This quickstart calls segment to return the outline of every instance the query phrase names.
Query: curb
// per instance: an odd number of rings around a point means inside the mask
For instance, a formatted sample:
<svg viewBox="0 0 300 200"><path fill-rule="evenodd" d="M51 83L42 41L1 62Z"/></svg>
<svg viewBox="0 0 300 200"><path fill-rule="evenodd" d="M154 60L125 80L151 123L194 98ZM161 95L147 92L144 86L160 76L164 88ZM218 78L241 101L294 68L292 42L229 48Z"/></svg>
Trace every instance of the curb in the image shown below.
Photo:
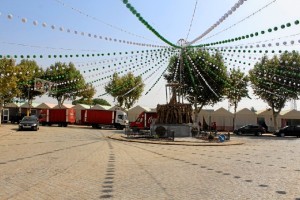
<svg viewBox="0 0 300 200"><path fill-rule="evenodd" d="M143 143L150 144L170 145L176 145L193 146L225 146L240 145L245 144L242 142L232 142L216 143L208 143L210 142L205 143L184 141L159 141L143 140L129 139L125 138L122 136L117 137L113 135L109 136L107 136L107 138L120 141L131 142Z"/></svg>

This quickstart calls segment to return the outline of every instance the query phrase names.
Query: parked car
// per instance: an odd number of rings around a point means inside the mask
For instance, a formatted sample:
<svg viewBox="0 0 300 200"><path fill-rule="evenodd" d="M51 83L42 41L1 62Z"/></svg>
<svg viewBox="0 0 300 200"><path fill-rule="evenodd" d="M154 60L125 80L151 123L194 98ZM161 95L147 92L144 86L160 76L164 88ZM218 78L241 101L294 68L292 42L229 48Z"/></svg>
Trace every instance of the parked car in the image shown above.
<svg viewBox="0 0 300 200"><path fill-rule="evenodd" d="M295 125L293 126L286 126L276 131L274 134L275 135L279 137L290 136L296 136L298 139L300 136L300 125Z"/></svg>
<svg viewBox="0 0 300 200"><path fill-rule="evenodd" d="M246 125L234 130L233 133L238 135L249 134L253 134L257 136L261 136L262 134L266 132L264 128L258 125L253 125L250 124Z"/></svg>
<svg viewBox="0 0 300 200"><path fill-rule="evenodd" d="M23 118L19 124L19 130L23 130L27 129L36 131L39 130L39 119L35 116L27 116L23 117Z"/></svg>

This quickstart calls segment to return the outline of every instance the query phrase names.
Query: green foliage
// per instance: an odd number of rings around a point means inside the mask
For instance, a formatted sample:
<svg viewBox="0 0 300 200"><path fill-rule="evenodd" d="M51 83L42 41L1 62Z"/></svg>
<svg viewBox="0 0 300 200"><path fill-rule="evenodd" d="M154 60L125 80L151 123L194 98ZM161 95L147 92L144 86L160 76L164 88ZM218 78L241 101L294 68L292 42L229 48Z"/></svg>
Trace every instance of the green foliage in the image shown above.
<svg viewBox="0 0 300 200"><path fill-rule="evenodd" d="M275 56L269 60L267 56L263 57L260 62L256 63L253 69L249 72L252 85L255 94L263 100L268 103L269 106L275 110L280 112L280 111L284 106L287 100L296 99L299 93L299 82L297 76L299 72L300 68L300 55L296 52L287 52L280 55L280 57Z"/></svg>
<svg viewBox="0 0 300 200"><path fill-rule="evenodd" d="M93 105L100 104L98 105L111 106L111 104L104 99L99 98L95 98L94 100L93 98Z"/></svg>
<svg viewBox="0 0 300 200"><path fill-rule="evenodd" d="M17 68L15 65L15 61L12 59L7 59L5 58L0 60L0 108L1 106L0 112L1 114L2 107L4 103L9 102L16 96L18 96L20 92L17 84L18 80L17 73L18 73Z"/></svg>
<svg viewBox="0 0 300 200"><path fill-rule="evenodd" d="M189 49L188 51L183 51L181 60L177 57L172 57L169 64L168 69L168 74L165 75L165 79L166 79L168 83L175 82L183 84L183 95L190 103L194 104L196 110L198 107L198 112L206 105L212 105L220 101L225 93L225 89L227 82L226 68L225 68L222 57L219 53L217 53L210 55L207 51L203 50L194 50ZM183 65L180 68L180 62Z"/></svg>
<svg viewBox="0 0 300 200"><path fill-rule="evenodd" d="M247 85L249 81L249 79L244 73L239 70L241 69L232 69L230 72L228 82L229 83L226 88L226 94L229 101L232 106L234 106L234 112L233 125L233 129L235 129L236 113L237 107L242 98L247 97L248 97L248 92Z"/></svg>
<svg viewBox="0 0 300 200"><path fill-rule="evenodd" d="M72 101L72 105L81 104L94 105L98 104L99 105L107 106L111 106L106 100L97 98L90 100L93 102L91 103L88 101L85 100L87 99L81 98L80 99Z"/></svg>
<svg viewBox="0 0 300 200"><path fill-rule="evenodd" d="M35 78L39 78L43 76L44 73L42 68L38 66L38 65L35 61L31 60L27 60L23 59L17 66L18 67L18 71L17 75L19 80L19 84L18 86L21 92L20 97L24 99L28 99L31 103L34 97L42 95L42 93L38 91L35 91L34 88Z"/></svg>
<svg viewBox="0 0 300 200"><path fill-rule="evenodd" d="M80 92L79 93L80 97L81 95L81 100L85 103L83 104L92 105L93 103L93 99L92 99L96 92L95 88L90 84L86 84L84 89Z"/></svg>
<svg viewBox="0 0 300 200"><path fill-rule="evenodd" d="M141 76L135 77L130 71L129 73L121 77L119 77L117 73L114 73L112 80L111 80L105 88L105 91L116 99L118 103L118 106L123 107L123 106L128 109L133 106L133 105L141 96L144 89L144 84Z"/></svg>
<svg viewBox="0 0 300 200"><path fill-rule="evenodd" d="M230 104L234 106L236 112L237 105L241 100L241 99L245 97L248 97L248 91L247 86L249 79L244 73L239 70L241 69L232 69L230 72L228 82L229 84L227 85L226 92L227 97L229 100Z"/></svg>
<svg viewBox="0 0 300 200"><path fill-rule="evenodd" d="M86 89L86 85L83 77L80 73L80 71L76 69L73 63L69 63L69 64L58 62L46 69L44 79L48 80L57 84L55 91L48 95L50 96L57 99L59 105L63 104L63 102L67 99L76 99L76 97L82 97L83 93L81 92Z"/></svg>
<svg viewBox="0 0 300 200"><path fill-rule="evenodd" d="M256 63L253 69L249 72L253 90L256 95L266 102L272 108L274 120L274 127L277 128L276 118L279 113L284 106L287 101L293 99L297 99L300 91L299 73L300 69L300 56L298 52L292 51L294 52L286 52L280 55L279 57L275 56L270 59L266 56L263 57L260 62Z"/></svg>

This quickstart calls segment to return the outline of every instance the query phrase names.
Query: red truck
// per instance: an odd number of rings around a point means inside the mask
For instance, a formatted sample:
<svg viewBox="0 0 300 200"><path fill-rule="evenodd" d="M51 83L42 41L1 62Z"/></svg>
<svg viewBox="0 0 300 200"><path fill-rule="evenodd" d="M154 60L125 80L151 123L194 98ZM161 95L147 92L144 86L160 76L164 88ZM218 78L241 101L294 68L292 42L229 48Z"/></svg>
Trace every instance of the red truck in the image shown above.
<svg viewBox="0 0 300 200"><path fill-rule="evenodd" d="M121 130L127 126L128 124L127 114L124 112L120 110L113 111L111 110L101 110L87 109L85 110L81 110L81 116L82 124L89 125L90 125L94 128L102 128L102 126L108 126L116 128L120 130Z"/></svg>
<svg viewBox="0 0 300 200"><path fill-rule="evenodd" d="M155 112L145 112L145 111L141 113L138 117L135 122L131 122L130 124L130 128L136 127L137 128L140 130L149 130L152 123L157 117L157 113Z"/></svg>
<svg viewBox="0 0 300 200"><path fill-rule="evenodd" d="M74 124L76 120L76 116L75 111L73 108L67 108L65 109L42 109L40 112L39 118L39 122L44 126L47 125L51 126L53 124L58 124L58 126L68 127L68 124Z"/></svg>

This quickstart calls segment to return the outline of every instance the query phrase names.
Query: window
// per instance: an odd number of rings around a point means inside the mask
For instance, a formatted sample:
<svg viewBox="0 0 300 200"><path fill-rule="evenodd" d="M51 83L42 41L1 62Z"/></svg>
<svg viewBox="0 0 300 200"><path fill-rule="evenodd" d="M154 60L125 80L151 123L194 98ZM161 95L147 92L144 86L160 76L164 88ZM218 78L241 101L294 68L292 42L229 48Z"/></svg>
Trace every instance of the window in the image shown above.
<svg viewBox="0 0 300 200"><path fill-rule="evenodd" d="M37 115L37 110L35 109L31 109L31 115Z"/></svg>

